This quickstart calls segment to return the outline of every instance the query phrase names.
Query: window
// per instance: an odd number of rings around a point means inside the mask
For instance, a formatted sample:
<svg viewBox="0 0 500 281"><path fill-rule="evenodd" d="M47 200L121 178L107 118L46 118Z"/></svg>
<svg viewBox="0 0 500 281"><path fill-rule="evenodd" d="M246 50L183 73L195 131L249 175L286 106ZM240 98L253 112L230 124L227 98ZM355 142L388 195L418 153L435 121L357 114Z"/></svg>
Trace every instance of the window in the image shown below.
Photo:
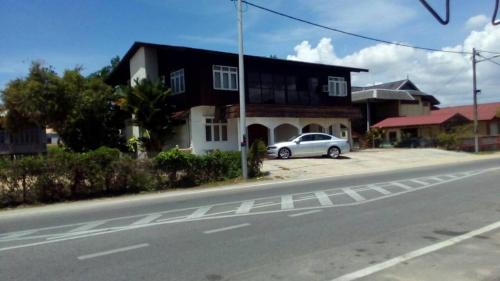
<svg viewBox="0 0 500 281"><path fill-rule="evenodd" d="M314 141L315 139L315 135L306 135L301 137L301 142L308 141Z"/></svg>
<svg viewBox="0 0 500 281"><path fill-rule="evenodd" d="M287 97L287 102L290 104L297 104L298 102L298 95L297 90L296 77L294 76L288 76L286 77Z"/></svg>
<svg viewBox="0 0 500 281"><path fill-rule="evenodd" d="M315 134L315 140L320 141L327 140L331 140L331 137L326 135L317 134L316 136Z"/></svg>
<svg viewBox="0 0 500 281"><path fill-rule="evenodd" d="M249 91L248 95L250 103L261 103L262 99L261 98L261 86L260 77L259 73L255 72L251 72L249 73L248 74L248 87Z"/></svg>
<svg viewBox="0 0 500 281"><path fill-rule="evenodd" d="M170 73L170 84L172 92L172 94L177 94L186 92L185 91L185 82L184 69L179 69L181 70L174 71Z"/></svg>
<svg viewBox="0 0 500 281"><path fill-rule="evenodd" d="M276 104L286 104L286 100L285 83L285 77L282 75L274 75L274 96L274 100Z"/></svg>
<svg viewBox="0 0 500 281"><path fill-rule="evenodd" d="M213 65L213 81L214 89L219 90L234 90L234 91L238 90L238 71L237 67L233 67L225 66Z"/></svg>
<svg viewBox="0 0 500 281"><path fill-rule="evenodd" d="M344 78L342 77L333 77L329 76L328 79L328 88L329 96L339 97L343 97L347 96L347 84Z"/></svg>
<svg viewBox="0 0 500 281"><path fill-rule="evenodd" d="M272 103L270 104L274 103L274 98L273 79L273 75L268 73L261 73L261 80L262 98L262 102L267 104Z"/></svg>
<svg viewBox="0 0 500 281"><path fill-rule="evenodd" d="M205 121L205 127L206 141L210 142L213 141L227 141L227 121L225 120L218 120L211 118L207 118Z"/></svg>

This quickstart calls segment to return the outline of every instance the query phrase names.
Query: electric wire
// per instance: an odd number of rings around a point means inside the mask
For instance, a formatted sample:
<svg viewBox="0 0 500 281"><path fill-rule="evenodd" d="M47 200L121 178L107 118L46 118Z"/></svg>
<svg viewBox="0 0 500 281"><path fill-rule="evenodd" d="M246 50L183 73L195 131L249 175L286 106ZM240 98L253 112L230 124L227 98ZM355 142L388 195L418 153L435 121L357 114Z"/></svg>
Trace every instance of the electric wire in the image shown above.
<svg viewBox="0 0 500 281"><path fill-rule="evenodd" d="M448 53L459 54L472 54L471 52L459 51L445 50L419 46L415 46L403 43L393 42L386 40L350 32L336 28L331 27L300 18L283 13L245 0L241 0L248 5L261 10L266 11L273 14L296 21L304 23L324 29L351 36L377 42L382 43L403 47L416 49L428 51Z"/></svg>
<svg viewBox="0 0 500 281"><path fill-rule="evenodd" d="M490 58L483 56L480 54L477 55L482 58L484 59L481 61L488 61L492 63L500 66L500 63L499 63L495 61L492 60L497 57L490 57Z"/></svg>
<svg viewBox="0 0 500 281"><path fill-rule="evenodd" d="M471 55L473 52L446 50L433 48L420 46L416 46L402 43L395 42L355 33L331 27L324 25L300 18L291 15L275 10L262 6L246 0L240 0L249 6L283 17L292 20L300 22L324 29L332 31L346 35L377 42L409 48L422 50L436 52L448 53L466 55ZM481 50L477 50L485 53L500 54L500 52ZM442 20L446 22L446 19ZM500 0L495 1L500 2ZM447 7L449 4L447 2ZM230 0L235 1L237 0Z"/></svg>

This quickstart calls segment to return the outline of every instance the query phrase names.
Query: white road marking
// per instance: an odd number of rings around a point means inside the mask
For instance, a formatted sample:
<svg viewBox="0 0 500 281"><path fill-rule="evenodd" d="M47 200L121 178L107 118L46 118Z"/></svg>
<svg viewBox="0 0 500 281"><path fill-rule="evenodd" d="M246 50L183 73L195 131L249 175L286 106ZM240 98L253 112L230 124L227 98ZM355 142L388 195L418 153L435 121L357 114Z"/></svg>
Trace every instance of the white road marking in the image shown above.
<svg viewBox="0 0 500 281"><path fill-rule="evenodd" d="M106 220L101 220L103 221L97 221L86 223L80 226L69 231L69 233L75 233L87 231L91 229L101 225L107 222Z"/></svg>
<svg viewBox="0 0 500 281"><path fill-rule="evenodd" d="M333 203L328 196L324 191L318 191L314 193L319 202L320 202L321 206L333 206Z"/></svg>
<svg viewBox="0 0 500 281"><path fill-rule="evenodd" d="M388 195L392 193L387 190L379 186L375 185L370 185L369 187L374 190L384 195Z"/></svg>
<svg viewBox="0 0 500 281"><path fill-rule="evenodd" d="M210 209L213 206L204 206L195 210L192 214L187 217L189 219L199 218L204 216Z"/></svg>
<svg viewBox="0 0 500 281"><path fill-rule="evenodd" d="M365 277L372 274L404 262L414 258L418 257L437 251L446 247L451 246L478 235L500 228L500 221L491 224L473 231L460 235L438 243L413 251L397 257L393 258L381 263L373 265L363 269L353 272L331 280L332 281L350 281Z"/></svg>
<svg viewBox="0 0 500 281"><path fill-rule="evenodd" d="M417 179L410 179L411 182L421 185L427 185L430 183Z"/></svg>
<svg viewBox="0 0 500 281"><path fill-rule="evenodd" d="M400 187L406 190L409 190L413 189L411 186L404 184L400 182L392 182L389 184L394 185Z"/></svg>
<svg viewBox="0 0 500 281"><path fill-rule="evenodd" d="M162 216L162 214L155 213L157 214L152 214L148 215L145 217L136 221L130 225L141 225L150 223L156 220Z"/></svg>
<svg viewBox="0 0 500 281"><path fill-rule="evenodd" d="M255 201L253 200L249 201L245 201L241 203L241 204L238 208L235 213L238 214L245 214L249 213L252 208L254 205Z"/></svg>
<svg viewBox="0 0 500 281"><path fill-rule="evenodd" d="M36 230L30 230L22 231L11 233L7 235L1 237L0 240L18 238L20 237L29 235L38 232L38 230L34 229Z"/></svg>
<svg viewBox="0 0 500 281"><path fill-rule="evenodd" d="M299 213L291 214L290 213L289 217L295 217L311 214L317 213L323 211L320 209L316 209L318 210L313 210Z"/></svg>
<svg viewBox="0 0 500 281"><path fill-rule="evenodd" d="M123 252L137 249L147 247L150 245L148 243L144 243L142 244L141 244L125 247L111 250L107 251L100 252L92 254L85 255L81 256L78 257L79 260L84 260L99 257L113 254Z"/></svg>
<svg viewBox="0 0 500 281"><path fill-rule="evenodd" d="M250 226L250 224L248 223L245 223L241 224L235 225L227 227L226 227L205 231L202 233L209 234L225 231L230 230L231 230L248 226Z"/></svg>
<svg viewBox="0 0 500 281"><path fill-rule="evenodd" d="M286 210L293 209L294 207L294 203L292 195L285 195L281 197L281 208L282 210Z"/></svg>
<svg viewBox="0 0 500 281"><path fill-rule="evenodd" d="M400 192L393 193L389 195L368 199L364 201L338 204L331 206L321 206L305 207L294 209L283 210L279 209L274 210L256 211L246 214L234 214L234 209L230 210L212 213L208 216L190 219L184 215L170 218L163 220L158 220L148 224L135 226L125 225L94 230L76 234L72 234L68 238L67 233L64 229L74 226L80 226L84 223L69 224L35 229L37 230L63 229L65 232L56 233L16 238L9 240L3 240L0 238L1 243L20 240L31 240L35 239L60 236L60 238L48 241L41 241L18 245L8 246L0 248L0 252L29 247L43 245L65 241L96 236L118 232L143 228L165 224L204 220L218 219L269 214L302 210L302 211L327 208L332 208L348 206L355 206L389 198L425 189L443 184L493 171L500 170L500 167L474 171L474 173L465 174L452 180L448 180L438 183L432 183L425 186L411 187L407 190ZM331 196L344 195L345 193L339 188L323 189ZM147 214L117 217L106 220L110 221L137 218L140 218L149 215ZM164 214L177 213L190 210L196 210L192 207L187 208L167 210L159 213ZM281 197L277 196L270 196L268 197L254 198L254 200L268 200L272 198L276 203L272 205L279 205ZM358 192L362 191L369 190L368 185L359 185L347 187ZM234 201L230 202L226 202L210 205L213 206L222 206L232 204L241 204L242 201ZM307 192L291 194L295 197L304 194L310 194L310 199L317 200L310 191ZM376 185L391 185L396 184L396 182L381 182ZM15 233L14 232L0 234L4 236ZM302 199L296 199L294 202L302 201ZM253 209L255 209L260 204L256 204ZM405 181L410 179L400 180Z"/></svg>
<svg viewBox="0 0 500 281"><path fill-rule="evenodd" d="M433 177L429 177L428 179L430 179L434 180L438 182L442 182L446 180L444 179L443 179L437 176Z"/></svg>
<svg viewBox="0 0 500 281"><path fill-rule="evenodd" d="M357 202L363 201L366 199L351 188L342 188L343 192L352 198Z"/></svg>

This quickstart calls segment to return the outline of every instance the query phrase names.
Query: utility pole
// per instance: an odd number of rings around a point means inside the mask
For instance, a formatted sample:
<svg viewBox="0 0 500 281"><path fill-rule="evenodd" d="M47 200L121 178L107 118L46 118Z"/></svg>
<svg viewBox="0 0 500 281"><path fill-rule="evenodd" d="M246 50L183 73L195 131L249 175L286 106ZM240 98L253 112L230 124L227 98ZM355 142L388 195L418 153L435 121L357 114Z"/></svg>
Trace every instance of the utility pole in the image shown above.
<svg viewBox="0 0 500 281"><path fill-rule="evenodd" d="M476 59L477 54L478 54L475 48L473 48L473 56L472 60L473 68L473 118L474 118L473 122L474 130L473 128L474 134L474 149L475 153L479 153L479 146L478 125L478 113L477 96L478 92L477 88L476 69L477 60Z"/></svg>
<svg viewBox="0 0 500 281"><path fill-rule="evenodd" d="M240 114L239 135L241 154L242 176L244 179L248 179L247 154L247 138L246 134L247 130L246 125L245 93L244 74L244 65L243 42L243 27L242 4L242 0L238 0L237 7L237 15L239 50L239 68L238 66L239 74L239 104Z"/></svg>

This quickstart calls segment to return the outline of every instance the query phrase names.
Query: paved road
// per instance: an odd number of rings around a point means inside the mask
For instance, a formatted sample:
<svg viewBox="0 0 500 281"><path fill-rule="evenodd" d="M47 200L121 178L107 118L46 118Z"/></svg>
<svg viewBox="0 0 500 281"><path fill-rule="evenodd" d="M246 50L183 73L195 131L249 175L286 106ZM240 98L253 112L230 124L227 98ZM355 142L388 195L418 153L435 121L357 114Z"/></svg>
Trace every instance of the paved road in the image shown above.
<svg viewBox="0 0 500 281"><path fill-rule="evenodd" d="M239 189L142 200L119 200L109 204L89 203L76 208L64 205L49 212L0 213L0 274L4 280L332 280L383 262L453 237L458 238L468 232L500 221L500 160L492 160L472 163L376 174L261 186L250 189Z"/></svg>

